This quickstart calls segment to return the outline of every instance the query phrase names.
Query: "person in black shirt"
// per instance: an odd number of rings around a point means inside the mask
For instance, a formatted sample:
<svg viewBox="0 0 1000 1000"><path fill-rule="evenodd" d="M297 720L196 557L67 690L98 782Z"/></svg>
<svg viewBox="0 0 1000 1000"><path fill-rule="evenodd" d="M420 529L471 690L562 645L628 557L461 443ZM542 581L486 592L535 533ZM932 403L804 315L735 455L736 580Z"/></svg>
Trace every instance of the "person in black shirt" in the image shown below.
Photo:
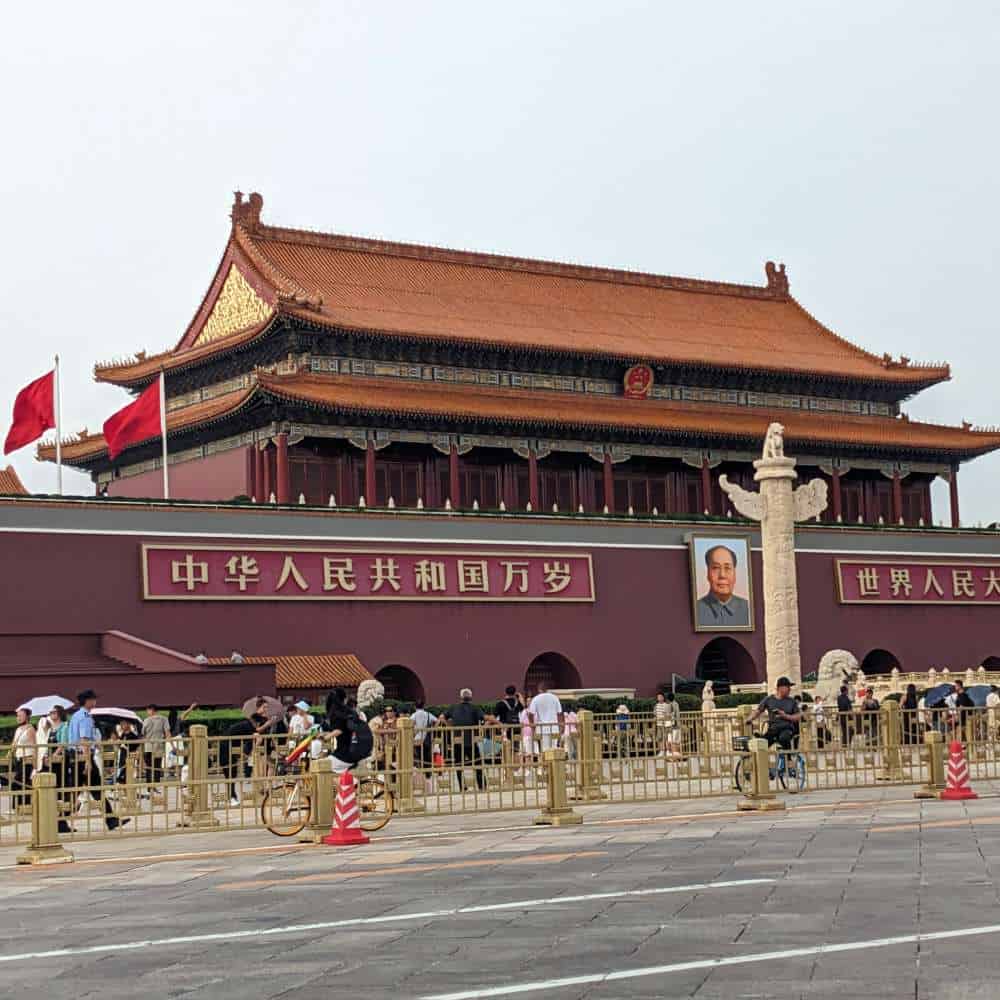
<svg viewBox="0 0 1000 1000"><path fill-rule="evenodd" d="M500 725L510 727L518 725L520 713L524 709L524 704L518 696L516 689L512 684L505 688L505 697L496 703L494 713Z"/></svg>
<svg viewBox="0 0 1000 1000"><path fill-rule="evenodd" d="M485 717L481 710L472 703L472 691L464 687L460 692L460 702L444 713L444 717L450 725L461 728L461 732L457 734L453 745L458 777L459 788L464 790L464 769L467 765L473 768L478 788L482 790L485 786L485 781L478 741L477 729L483 725Z"/></svg>
<svg viewBox="0 0 1000 1000"><path fill-rule="evenodd" d="M797 737L802 716L800 704L790 696L791 681L786 677L779 677L776 686L776 695L770 695L762 700L750 718L751 723L766 711L768 715L768 728L766 732L766 738L769 746L777 743L785 750L791 750L793 741Z"/></svg>
<svg viewBox="0 0 1000 1000"><path fill-rule="evenodd" d="M841 745L846 748L850 743L848 728L849 719L853 710L853 705L848 690L848 686L845 684L841 686L837 699L837 706L841 735Z"/></svg>
<svg viewBox="0 0 1000 1000"><path fill-rule="evenodd" d="M969 710L975 708L975 704L971 698L962 681L956 681L954 685L956 710L958 710L958 739L963 740L970 740L971 736L968 725L971 717Z"/></svg>

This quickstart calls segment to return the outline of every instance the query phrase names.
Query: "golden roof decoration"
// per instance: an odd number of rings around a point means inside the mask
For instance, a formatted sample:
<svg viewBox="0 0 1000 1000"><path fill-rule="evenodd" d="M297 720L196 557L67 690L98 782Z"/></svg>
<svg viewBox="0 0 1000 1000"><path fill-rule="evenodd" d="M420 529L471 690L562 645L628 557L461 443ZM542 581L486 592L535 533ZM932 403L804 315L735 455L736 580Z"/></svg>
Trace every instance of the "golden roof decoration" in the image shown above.
<svg viewBox="0 0 1000 1000"><path fill-rule="evenodd" d="M275 310L260 297L236 265L232 264L208 317L195 341L194 347L211 342L265 322L273 316Z"/></svg>

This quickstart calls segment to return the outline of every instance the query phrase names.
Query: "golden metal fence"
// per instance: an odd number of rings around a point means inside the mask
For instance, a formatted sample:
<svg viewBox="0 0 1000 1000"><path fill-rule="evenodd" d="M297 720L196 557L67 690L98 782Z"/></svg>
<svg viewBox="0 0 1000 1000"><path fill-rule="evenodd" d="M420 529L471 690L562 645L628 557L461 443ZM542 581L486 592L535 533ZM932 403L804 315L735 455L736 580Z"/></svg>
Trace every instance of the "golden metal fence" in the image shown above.
<svg viewBox="0 0 1000 1000"><path fill-rule="evenodd" d="M568 726L436 726L419 732L407 716L377 733L375 752L362 769L388 791L398 814L427 816L516 810L563 811L562 795L570 805L600 802L638 802L736 794L749 758L748 737L767 731L766 719L749 726L750 705L734 711L681 714L677 722L650 714L597 715L581 710ZM333 777L321 784L309 754L291 768L283 763L291 745L289 736L208 737L205 727L193 725L183 738L154 753L140 741L111 741L83 749L50 747L47 753L0 746L0 845L28 843L32 836L33 769L53 775L60 841L209 830L259 828L268 824L261 802L300 794L313 805L307 832L316 835L329 827ZM768 755L770 785L791 792L876 786L884 783L934 785L931 762L955 738L965 745L972 780L1000 776L1000 709L906 710L887 700L878 712L807 711L796 740L786 753L773 746ZM321 760L331 747L313 744Z"/></svg>

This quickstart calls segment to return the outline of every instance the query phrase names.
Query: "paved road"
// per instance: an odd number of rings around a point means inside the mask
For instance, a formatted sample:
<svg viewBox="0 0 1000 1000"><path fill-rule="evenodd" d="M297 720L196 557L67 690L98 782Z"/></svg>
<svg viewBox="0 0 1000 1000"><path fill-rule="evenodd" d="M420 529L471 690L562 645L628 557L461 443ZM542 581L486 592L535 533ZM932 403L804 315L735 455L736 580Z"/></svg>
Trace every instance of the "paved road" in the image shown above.
<svg viewBox="0 0 1000 1000"><path fill-rule="evenodd" d="M145 839L81 849L79 863L45 870L0 868L0 969L5 995L26 998L159 996L200 998L459 997L524 996L560 1000L666 997L728 998L995 997L1000 994L1000 799L986 797L970 804L914 803L903 788L873 792L868 802L836 795L781 814L734 816L731 800L702 803L703 815L692 816L692 803L590 810L582 827L557 830L526 827L524 816L484 817L435 821L442 834L428 837L428 822L392 824L394 837L362 849L336 850L278 844L265 834ZM195 852L166 860L153 852L189 850ZM55 947L69 954L38 955Z"/></svg>

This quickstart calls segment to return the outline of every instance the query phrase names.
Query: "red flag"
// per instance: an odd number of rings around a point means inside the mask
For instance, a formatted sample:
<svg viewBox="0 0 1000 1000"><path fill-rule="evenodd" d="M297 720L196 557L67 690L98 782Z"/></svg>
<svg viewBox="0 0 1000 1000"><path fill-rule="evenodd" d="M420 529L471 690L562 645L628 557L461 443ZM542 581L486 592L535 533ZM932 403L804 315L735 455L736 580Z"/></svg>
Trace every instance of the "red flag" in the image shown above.
<svg viewBox="0 0 1000 1000"><path fill-rule="evenodd" d="M108 446L109 456L112 460L129 446L161 435L160 382L159 378L132 403L112 415L103 425L103 432Z"/></svg>
<svg viewBox="0 0 1000 1000"><path fill-rule="evenodd" d="M54 401L54 372L50 372L21 389L14 402L12 425L5 441L4 454L8 454L38 439L47 430L56 427Z"/></svg>

